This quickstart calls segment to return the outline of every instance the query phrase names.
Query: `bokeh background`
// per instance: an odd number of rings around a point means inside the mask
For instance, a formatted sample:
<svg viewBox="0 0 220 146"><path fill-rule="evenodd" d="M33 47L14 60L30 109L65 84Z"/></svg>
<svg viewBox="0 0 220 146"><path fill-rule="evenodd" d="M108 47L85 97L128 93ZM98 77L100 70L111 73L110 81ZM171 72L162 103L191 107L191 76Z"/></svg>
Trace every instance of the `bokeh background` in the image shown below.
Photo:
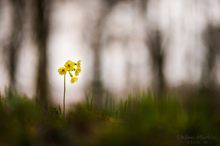
<svg viewBox="0 0 220 146"><path fill-rule="evenodd" d="M94 94L98 101L101 96L111 96L115 98L120 98L130 94L134 94L144 92L151 92L158 94L169 91L177 91L185 94L189 94L199 90L207 89L213 91L218 91L220 80L220 64L219 60L220 42L220 0L0 0L0 92L3 96L7 89L15 90L32 98L36 97L42 100L51 100L58 104L62 102L63 88L63 79L56 70L68 60L82 60L82 72L77 83L72 86L68 81L67 90L67 104L80 101L85 98L88 94Z"/></svg>

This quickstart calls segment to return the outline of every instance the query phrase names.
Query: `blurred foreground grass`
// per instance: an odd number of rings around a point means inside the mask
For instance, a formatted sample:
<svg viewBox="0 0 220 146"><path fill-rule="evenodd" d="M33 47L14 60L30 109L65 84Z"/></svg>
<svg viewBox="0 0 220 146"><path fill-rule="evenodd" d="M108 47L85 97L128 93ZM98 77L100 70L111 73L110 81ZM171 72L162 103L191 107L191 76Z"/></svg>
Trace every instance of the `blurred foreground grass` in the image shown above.
<svg viewBox="0 0 220 146"><path fill-rule="evenodd" d="M34 101L22 96L9 94L0 100L0 146L86 146L169 146L200 145L220 146L219 138L220 134L220 106L213 101L212 97L199 95L192 98L188 103L184 104L177 101L178 97L170 96L165 96L159 101L151 95L143 95L135 97L130 97L116 104L112 100L107 100L102 108L98 108L94 106L92 98L88 98L83 102L72 106L65 118L57 107L51 106L45 109L37 105Z"/></svg>

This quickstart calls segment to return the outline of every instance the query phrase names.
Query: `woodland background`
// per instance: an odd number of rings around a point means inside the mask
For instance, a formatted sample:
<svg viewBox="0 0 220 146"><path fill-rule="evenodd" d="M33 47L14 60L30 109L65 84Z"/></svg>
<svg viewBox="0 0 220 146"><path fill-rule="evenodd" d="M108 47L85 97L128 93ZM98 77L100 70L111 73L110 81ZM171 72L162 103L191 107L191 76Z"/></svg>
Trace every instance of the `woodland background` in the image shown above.
<svg viewBox="0 0 220 146"><path fill-rule="evenodd" d="M0 90L3 95L8 88L31 97L35 97L41 101L46 102L50 100L59 103L62 101L63 79L57 74L57 68L63 64L68 59L75 60L82 59L83 70L78 83L74 85L68 84L67 103L83 100L87 94L94 94L98 101L102 100L101 96L111 96L117 98L132 94L144 92L152 92L156 94L172 91L190 94L205 89L218 91L220 80L220 71L219 54L220 44L219 40L220 34L220 1L214 0L111 0L0 0Z"/></svg>

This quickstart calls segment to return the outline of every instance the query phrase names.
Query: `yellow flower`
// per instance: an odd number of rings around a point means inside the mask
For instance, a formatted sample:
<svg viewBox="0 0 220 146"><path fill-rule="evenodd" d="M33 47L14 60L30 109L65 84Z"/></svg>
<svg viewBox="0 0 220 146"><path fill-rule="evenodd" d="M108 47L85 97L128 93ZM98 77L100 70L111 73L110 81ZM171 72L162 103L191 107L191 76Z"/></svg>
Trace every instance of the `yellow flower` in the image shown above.
<svg viewBox="0 0 220 146"><path fill-rule="evenodd" d="M81 71L81 68L77 68L75 72L75 75L78 76Z"/></svg>
<svg viewBox="0 0 220 146"><path fill-rule="evenodd" d="M78 79L77 77L73 76L71 79L71 83L75 83Z"/></svg>
<svg viewBox="0 0 220 146"><path fill-rule="evenodd" d="M78 68L80 68L81 64L81 60L77 61L76 65L77 65Z"/></svg>
<svg viewBox="0 0 220 146"><path fill-rule="evenodd" d="M68 72L69 71L73 71L74 69L75 63L73 61L69 60L65 63L64 67L65 66Z"/></svg>
<svg viewBox="0 0 220 146"><path fill-rule="evenodd" d="M65 67L60 67L58 70L59 74L61 75L65 75L67 71Z"/></svg>

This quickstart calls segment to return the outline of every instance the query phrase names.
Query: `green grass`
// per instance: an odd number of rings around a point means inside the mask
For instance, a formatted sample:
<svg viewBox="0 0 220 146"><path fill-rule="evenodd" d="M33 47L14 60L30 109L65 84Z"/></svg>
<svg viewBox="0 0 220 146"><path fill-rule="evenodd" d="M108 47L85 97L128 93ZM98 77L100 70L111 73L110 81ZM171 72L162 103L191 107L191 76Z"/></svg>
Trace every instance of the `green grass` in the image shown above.
<svg viewBox="0 0 220 146"><path fill-rule="evenodd" d="M219 146L220 126L220 108L214 104L210 97L200 95L193 97L189 103L185 104L178 102L178 97L170 96L161 97L159 101L151 95L146 95L148 94L134 97L130 96L125 100L116 103L109 99L104 104L102 108L95 107L92 98L88 98L84 102L72 105L65 118L62 114L59 108L52 105L45 109L38 105L33 101L25 97L17 95L8 95L0 100L0 145L3 146L56 146L148 146L164 146L202 145Z"/></svg>

